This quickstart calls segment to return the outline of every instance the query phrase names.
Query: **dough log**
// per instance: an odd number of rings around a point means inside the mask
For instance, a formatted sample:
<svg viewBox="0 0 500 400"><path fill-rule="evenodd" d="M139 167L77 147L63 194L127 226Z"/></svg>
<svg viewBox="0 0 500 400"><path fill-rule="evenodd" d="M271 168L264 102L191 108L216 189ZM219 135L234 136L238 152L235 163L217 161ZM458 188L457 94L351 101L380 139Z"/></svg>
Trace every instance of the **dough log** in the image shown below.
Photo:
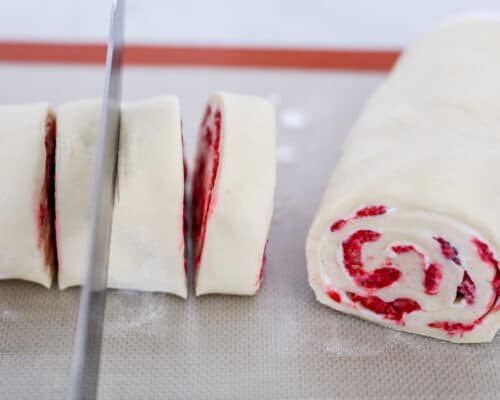
<svg viewBox="0 0 500 400"><path fill-rule="evenodd" d="M447 23L424 37L406 50L388 78L372 96L345 141L342 153L310 230L306 246L309 281L319 301L335 309L396 329L456 342L490 342L500 326L500 177L500 19L476 17Z"/></svg>

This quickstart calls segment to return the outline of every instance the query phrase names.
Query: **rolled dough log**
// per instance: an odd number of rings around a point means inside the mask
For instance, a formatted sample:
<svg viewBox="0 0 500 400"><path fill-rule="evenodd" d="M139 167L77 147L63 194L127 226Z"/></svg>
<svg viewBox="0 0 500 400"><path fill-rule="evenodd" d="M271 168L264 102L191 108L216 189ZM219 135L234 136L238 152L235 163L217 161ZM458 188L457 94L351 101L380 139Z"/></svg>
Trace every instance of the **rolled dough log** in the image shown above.
<svg viewBox="0 0 500 400"><path fill-rule="evenodd" d="M172 95L133 103L125 103L122 108L118 170L118 189L113 218L108 286L114 288L173 293L182 297L187 296L184 249L184 170L180 112L178 99ZM56 219L59 262L59 285L61 289L82 284L88 243L92 185L97 146L98 128L101 104L99 100L85 100L63 104L58 111L58 137L56 177Z"/></svg>
<svg viewBox="0 0 500 400"><path fill-rule="evenodd" d="M319 301L333 308L392 328L457 342L490 342L500 326L500 275L499 271L500 237L500 20L478 17L447 23L407 49L388 78L372 96L345 141L341 155L309 233L306 248L309 281Z"/></svg>
<svg viewBox="0 0 500 400"><path fill-rule="evenodd" d="M254 295L261 285L265 260L265 249L273 211L276 176L275 145L275 124L274 109L271 103L261 98L225 93L216 93L209 98L200 129L193 185L193 230L195 249L195 280L196 294L221 293L243 295Z"/></svg>

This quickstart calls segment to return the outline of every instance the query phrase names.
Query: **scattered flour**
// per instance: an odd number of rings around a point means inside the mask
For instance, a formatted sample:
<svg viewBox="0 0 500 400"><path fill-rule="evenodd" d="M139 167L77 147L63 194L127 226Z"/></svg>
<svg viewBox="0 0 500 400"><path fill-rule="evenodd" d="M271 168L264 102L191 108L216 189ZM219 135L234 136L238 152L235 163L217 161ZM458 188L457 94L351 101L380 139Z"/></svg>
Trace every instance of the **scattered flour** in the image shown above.
<svg viewBox="0 0 500 400"><path fill-rule="evenodd" d="M294 162L295 156L295 151L293 147L289 145L282 145L277 147L276 152L276 158L278 163L283 164L290 164Z"/></svg>
<svg viewBox="0 0 500 400"><path fill-rule="evenodd" d="M307 124L308 120L307 116L303 112L296 110L289 109L282 111L279 115L279 119L282 126L289 129L299 129L303 128Z"/></svg>
<svg viewBox="0 0 500 400"><path fill-rule="evenodd" d="M267 95L267 99L271 102L276 106L278 106L281 104L282 100L281 96L279 93L273 92Z"/></svg>
<svg viewBox="0 0 500 400"><path fill-rule="evenodd" d="M106 333L112 336L124 336L139 330L149 334L160 334L164 324L158 323L167 316L167 308L165 305L165 300L160 294L148 293L143 293L131 291L115 291L108 294L106 309L106 321L105 325Z"/></svg>

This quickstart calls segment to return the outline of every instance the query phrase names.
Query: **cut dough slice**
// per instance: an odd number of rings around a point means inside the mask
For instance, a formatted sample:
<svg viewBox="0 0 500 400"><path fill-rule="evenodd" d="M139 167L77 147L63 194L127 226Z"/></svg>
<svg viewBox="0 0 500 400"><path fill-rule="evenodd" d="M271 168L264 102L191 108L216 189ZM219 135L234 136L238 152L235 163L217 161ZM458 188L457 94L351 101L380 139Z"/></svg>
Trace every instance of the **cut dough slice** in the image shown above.
<svg viewBox="0 0 500 400"><path fill-rule="evenodd" d="M53 225L53 198L54 194L53 179L55 140L55 117L48 104L35 104L33 105L22 105L0 106L0 158L3 166L0 170L0 198L2 209L0 216L0 279L21 279L38 283L46 287L51 287L55 268L55 251Z"/></svg>
<svg viewBox="0 0 500 400"><path fill-rule="evenodd" d="M396 329L456 342L490 342L500 326L500 274L499 270L500 242L500 181L498 177L500 164L500 21L488 18L473 18L448 23L406 50L389 77L373 95L345 142L342 155L336 167L309 233L306 248L309 281L319 301L335 309Z"/></svg>
<svg viewBox="0 0 500 400"><path fill-rule="evenodd" d="M257 292L261 284L265 259L265 249L273 211L276 174L275 147L275 122L274 109L271 103L261 98L224 93L218 93L210 96L200 128L193 184L193 223L196 294L221 293L243 295L252 295Z"/></svg>
<svg viewBox="0 0 500 400"><path fill-rule="evenodd" d="M122 108L118 170L118 188L113 220L108 281L108 287L124 289L172 293L185 298L187 294L184 249L184 170L180 112L177 97L170 96L132 103L125 103ZM100 100L85 100L65 104L60 107L58 114L58 132L60 143L57 149L56 192L57 225L59 258L59 285L61 289L83 283L88 241L92 184L94 173L100 113Z"/></svg>

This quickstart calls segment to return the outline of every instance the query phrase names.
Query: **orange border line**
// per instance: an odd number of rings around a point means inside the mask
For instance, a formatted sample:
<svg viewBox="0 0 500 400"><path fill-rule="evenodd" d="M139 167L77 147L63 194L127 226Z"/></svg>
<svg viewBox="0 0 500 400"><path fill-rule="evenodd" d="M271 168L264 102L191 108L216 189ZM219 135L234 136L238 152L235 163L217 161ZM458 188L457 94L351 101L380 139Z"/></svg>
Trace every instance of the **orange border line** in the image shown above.
<svg viewBox="0 0 500 400"><path fill-rule="evenodd" d="M351 50L329 49L255 48L218 47L208 46L182 46L128 45L125 49L124 59L126 64L132 65L155 66L167 66L171 65L233 67L305 69L317 70L389 71L400 53L395 50ZM102 44L15 42L0 42L0 61L11 62L27 62L83 64L101 64L105 62L106 46Z"/></svg>

